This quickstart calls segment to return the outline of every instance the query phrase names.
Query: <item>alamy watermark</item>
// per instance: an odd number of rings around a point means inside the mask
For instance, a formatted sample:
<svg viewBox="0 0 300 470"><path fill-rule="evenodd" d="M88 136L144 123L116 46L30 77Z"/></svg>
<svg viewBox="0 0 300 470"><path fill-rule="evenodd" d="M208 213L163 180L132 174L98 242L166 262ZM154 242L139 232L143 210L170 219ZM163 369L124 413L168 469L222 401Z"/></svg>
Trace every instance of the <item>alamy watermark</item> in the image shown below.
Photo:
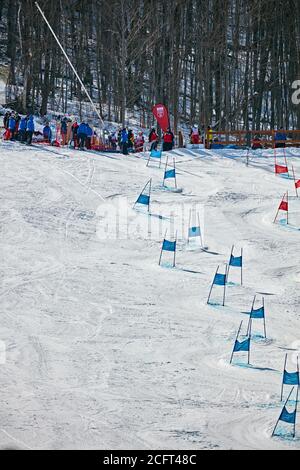
<svg viewBox="0 0 300 470"><path fill-rule="evenodd" d="M6 362L6 344L5 342L0 340L0 365L4 365Z"/></svg>
<svg viewBox="0 0 300 470"><path fill-rule="evenodd" d="M177 239L187 239L190 227L201 227L201 234L204 238L204 206L199 203L152 203L149 212L147 206L136 207L134 210L127 197L119 197L111 202L102 204L98 207L97 214L98 219L97 230L97 235L100 240L117 240L140 239L157 241L161 241L166 232L171 239L177 235Z"/></svg>
<svg viewBox="0 0 300 470"><path fill-rule="evenodd" d="M291 348L294 350L292 354L291 355L291 360L293 364L297 366L300 360L300 340L297 340L293 342Z"/></svg>
<svg viewBox="0 0 300 470"><path fill-rule="evenodd" d="M292 89L295 90L292 95L292 103L295 105L299 105L300 103L300 80L295 80L292 84Z"/></svg>

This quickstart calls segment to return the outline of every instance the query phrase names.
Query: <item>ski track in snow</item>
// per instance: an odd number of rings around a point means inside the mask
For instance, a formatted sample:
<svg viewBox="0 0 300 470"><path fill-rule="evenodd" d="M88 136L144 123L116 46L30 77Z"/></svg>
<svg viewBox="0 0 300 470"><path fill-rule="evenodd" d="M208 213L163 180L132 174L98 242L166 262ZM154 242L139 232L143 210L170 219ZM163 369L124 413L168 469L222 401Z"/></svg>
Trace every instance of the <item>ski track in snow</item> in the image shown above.
<svg viewBox="0 0 300 470"><path fill-rule="evenodd" d="M280 411L280 387L285 348L299 349L299 255L300 201L294 197L292 181L274 175L274 162L270 151L251 156L248 168L244 151L211 152L178 150L167 154L176 157L180 194L160 190L164 168L159 169L156 162L146 168L146 155L122 156L4 143L0 146L1 172L1 208L0 231L3 250L0 294L2 319L0 329L0 340L6 343L6 363L0 366L1 385L0 448L65 449L160 449L300 449L300 441L269 437ZM158 268L161 239L147 239L140 231L134 239L104 240L97 236L103 207L108 203L115 204L119 196L127 197L131 208L149 177L153 178L153 215L157 214L158 202L166 212L170 204L197 202L205 206L205 242L209 252L187 248L180 239L176 270ZM230 367L229 360L240 319L246 321L253 297L258 292L265 293L269 341L253 341L250 367L243 367L241 357ZM209 288L218 263L222 267L228 260L232 244L244 248L245 263L244 286L237 285L239 277L235 270L231 271L225 308L206 305ZM288 188L291 194L291 228L272 224L281 196ZM288 157L300 176L300 159L297 150L289 150ZM154 228L167 222L151 216ZM148 215L140 215L139 221L147 227ZM254 331L260 333L261 324L255 322ZM221 300L217 288L213 300Z"/></svg>

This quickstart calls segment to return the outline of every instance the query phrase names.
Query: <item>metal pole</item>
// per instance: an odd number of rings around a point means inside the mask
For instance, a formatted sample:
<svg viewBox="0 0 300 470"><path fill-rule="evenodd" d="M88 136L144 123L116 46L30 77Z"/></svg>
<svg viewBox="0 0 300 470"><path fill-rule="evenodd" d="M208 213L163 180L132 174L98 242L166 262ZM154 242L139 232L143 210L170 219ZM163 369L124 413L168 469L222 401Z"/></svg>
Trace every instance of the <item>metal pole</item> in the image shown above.
<svg viewBox="0 0 300 470"><path fill-rule="evenodd" d="M159 266L161 266L161 263L163 251L163 246L162 244L161 250L159 262ZM167 234L167 230L166 230L163 243L164 243L164 242L166 239Z"/></svg>
<svg viewBox="0 0 300 470"><path fill-rule="evenodd" d="M202 231L201 227L200 218L199 211L198 214L198 221L200 233L201 244L201 248L203 248L203 244Z"/></svg>
<svg viewBox="0 0 300 470"><path fill-rule="evenodd" d="M175 241L175 246L174 257L173 266L175 269L176 263L176 258L177 242L177 232L176 230Z"/></svg>
<svg viewBox="0 0 300 470"><path fill-rule="evenodd" d="M254 307L256 299L256 295L255 294L254 299L252 303L251 311L248 324L247 331L247 335L249 335L250 327L250 321L252 317L251 317Z"/></svg>
<svg viewBox="0 0 300 470"><path fill-rule="evenodd" d="M231 251L230 257L228 265L228 276L229 278L230 264L231 258L233 254L234 249L234 245L233 244Z"/></svg>
<svg viewBox="0 0 300 470"><path fill-rule="evenodd" d="M281 395L281 402L283 398L284 379L284 375L286 370L287 358L288 355L286 353L285 359L284 368L282 380Z"/></svg>
<svg viewBox="0 0 300 470"><path fill-rule="evenodd" d="M223 299L223 306L225 306L226 292L227 277L228 273L227 271L228 267L227 263L225 266L225 282L224 286Z"/></svg>
<svg viewBox="0 0 300 470"><path fill-rule="evenodd" d="M55 39L60 48L79 82L81 86L89 100L99 119L101 124L101 127L104 127L104 122L91 97L81 79L75 68L72 63L62 45L50 24L40 6L38 2L35 2L35 4L40 13L47 25Z"/></svg>
<svg viewBox="0 0 300 470"><path fill-rule="evenodd" d="M275 219L274 220L274 224L276 222L279 212L281 203L283 202L285 198L287 193L285 193L282 199L278 209L277 212Z"/></svg>
<svg viewBox="0 0 300 470"><path fill-rule="evenodd" d="M150 207L151 199L152 183L152 177L149 182L149 198L148 211L150 214Z"/></svg>
<svg viewBox="0 0 300 470"><path fill-rule="evenodd" d="M234 344L233 350L231 355L230 364L232 363L234 352L236 341L237 341L242 327L243 321L241 321L240 328L239 326L238 332L236 336L236 338Z"/></svg>
<svg viewBox="0 0 300 470"><path fill-rule="evenodd" d="M252 325L252 317L250 320L250 324L249 339L249 343L248 358L248 366L250 363L250 357L251 341Z"/></svg>
<svg viewBox="0 0 300 470"><path fill-rule="evenodd" d="M284 148L284 154L285 164L288 170L288 176L290 176L288 166L286 154L286 148Z"/></svg>
<svg viewBox="0 0 300 470"><path fill-rule="evenodd" d="M272 438L274 435L279 422L281 414L280 414L279 418L278 418L272 434ZM294 391L294 386L290 393L285 403L283 408L286 407L287 404L293 391Z"/></svg>
<svg viewBox="0 0 300 470"><path fill-rule="evenodd" d="M190 238L189 233L190 235L191 221L192 209L190 209L189 214L189 218L188 233L188 245L190 242Z"/></svg>
<svg viewBox="0 0 300 470"><path fill-rule="evenodd" d="M297 187L295 173L294 166L292 165L293 176L295 187L296 194L297 198L299 197L298 194L298 189Z"/></svg>
<svg viewBox="0 0 300 470"><path fill-rule="evenodd" d="M151 158L151 150L149 156L147 163L146 167L147 166L148 168Z"/></svg>
<svg viewBox="0 0 300 470"><path fill-rule="evenodd" d="M243 248L241 248L241 286L243 286Z"/></svg>
<svg viewBox="0 0 300 470"><path fill-rule="evenodd" d="M213 279L213 282L212 282L208 298L207 303L208 304L209 304L212 291L214 283L214 281L219 269L219 265L216 271L215 275Z"/></svg>
<svg viewBox="0 0 300 470"><path fill-rule="evenodd" d="M151 185L152 179L150 179L146 184L141 192L139 196L141 196L144 192L146 188L150 183ZM136 201L133 207L134 210L137 203ZM149 194L150 196L150 193Z"/></svg>
<svg viewBox="0 0 300 470"><path fill-rule="evenodd" d="M177 190L177 179L176 170L176 166L175 159L173 159L174 166L175 176L175 187Z"/></svg>
<svg viewBox="0 0 300 470"><path fill-rule="evenodd" d="M299 385L297 388L296 398L295 411L295 418L293 432L293 438L295 438L296 432L296 425L297 415L298 401Z"/></svg>
<svg viewBox="0 0 300 470"><path fill-rule="evenodd" d="M167 169L168 163L168 161L169 157L167 156L165 167L164 173L163 186L164 188L165 186L165 177Z"/></svg>
<svg viewBox="0 0 300 470"><path fill-rule="evenodd" d="M264 329L265 339L267 339L266 326L265 310L265 301L263 296L263 303L264 319Z"/></svg>

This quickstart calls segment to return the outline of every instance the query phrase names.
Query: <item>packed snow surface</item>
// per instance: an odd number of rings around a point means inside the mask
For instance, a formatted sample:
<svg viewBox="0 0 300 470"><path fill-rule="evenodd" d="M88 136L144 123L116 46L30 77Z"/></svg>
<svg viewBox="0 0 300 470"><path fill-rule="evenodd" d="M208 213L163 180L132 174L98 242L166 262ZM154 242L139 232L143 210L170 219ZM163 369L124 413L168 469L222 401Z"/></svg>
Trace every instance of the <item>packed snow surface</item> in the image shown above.
<svg viewBox="0 0 300 470"><path fill-rule="evenodd" d="M0 448L47 449L300 449L300 425L295 439L281 437L271 438L272 431L281 410L280 391L284 357L288 352L288 370L296 370L296 353L300 348L299 308L300 292L300 199L296 198L293 180L274 175L273 151L251 155L248 168L244 151L177 150L168 154L171 162L176 158L178 192L162 188L165 156L160 170L156 161L146 167L147 155L102 154L38 146L28 147L5 141L0 147L1 173L1 281ZM261 339L262 325L259 320L254 321L250 365L246 365L246 353L236 354L233 365L229 363L236 334L241 321L245 332L254 294L258 303L265 297L268 341ZM219 264L222 273L233 245L244 250L244 282L242 287L238 268L231 269L225 307L221 307L222 287L213 289L212 305L206 304L211 282ZM182 232L177 214L195 204L199 209L206 250L186 243L187 226ZM166 228L170 238L173 228L179 230L175 269L171 269L172 253L164 253L162 267L157 266ZM150 214L133 211L132 206L150 177L152 181L152 203ZM284 224L284 214L280 214L277 225L273 223L281 198L288 189L290 196L290 226ZM288 161L300 179L300 150L288 149ZM173 227L170 221L170 212L176 212ZM118 206L124 209L116 217Z"/></svg>

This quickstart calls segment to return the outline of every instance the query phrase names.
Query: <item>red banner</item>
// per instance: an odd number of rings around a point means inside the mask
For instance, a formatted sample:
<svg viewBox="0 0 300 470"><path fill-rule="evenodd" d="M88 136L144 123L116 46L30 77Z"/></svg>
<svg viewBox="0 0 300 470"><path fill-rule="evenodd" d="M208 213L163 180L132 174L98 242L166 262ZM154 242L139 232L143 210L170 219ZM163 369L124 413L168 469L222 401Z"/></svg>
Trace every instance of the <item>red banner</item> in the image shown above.
<svg viewBox="0 0 300 470"><path fill-rule="evenodd" d="M164 105L160 104L159 104L155 106L154 106L152 111L160 127L163 131L164 132L166 132L169 127L170 127L168 110L167 109Z"/></svg>
<svg viewBox="0 0 300 470"><path fill-rule="evenodd" d="M295 186L297 189L300 188L300 180L299 180L295 182Z"/></svg>

